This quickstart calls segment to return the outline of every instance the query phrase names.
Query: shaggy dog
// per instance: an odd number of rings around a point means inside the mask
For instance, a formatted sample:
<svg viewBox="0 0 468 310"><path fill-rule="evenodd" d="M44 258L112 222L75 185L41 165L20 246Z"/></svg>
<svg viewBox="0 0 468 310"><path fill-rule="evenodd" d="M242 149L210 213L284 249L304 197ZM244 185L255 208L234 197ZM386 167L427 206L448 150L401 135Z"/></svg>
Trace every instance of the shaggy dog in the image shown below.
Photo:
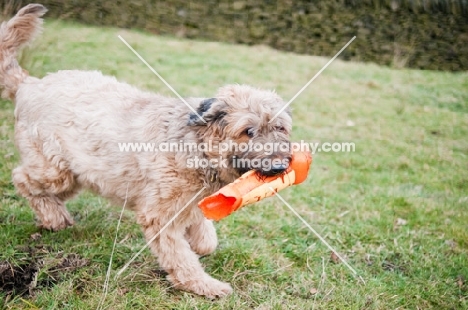
<svg viewBox="0 0 468 310"><path fill-rule="evenodd" d="M15 58L20 47L28 43L40 32L45 8L39 4L31 4L21 9L10 21L2 24L0 30L0 85L3 97L15 101L15 141L21 157L21 164L13 172L13 181L19 193L27 199L43 228L56 231L73 225L74 221L66 209L65 201L83 189L90 189L119 205L127 201L126 206L133 210L147 240L151 239L204 187L203 198L234 180L251 167L236 167L231 159L280 159L287 162L290 158L290 151L277 151L267 155L258 151L234 149L221 152L213 150L184 152L122 152L117 145L123 142L149 142L188 141L203 143L211 141L244 143L289 142L292 121L289 111L283 112L269 124L274 115L284 106L284 102L274 92L261 90L246 85L233 85L222 87L213 98L186 98L187 102L203 117L203 121L179 100L140 90L95 71L61 71L50 74L41 79L29 76L18 64ZM149 245L174 287L212 298L229 294L233 290L229 284L218 281L205 273L198 257L213 252L218 244L213 222L206 220L194 201ZM187 160L197 158L211 159L221 157L228 163L227 167L188 167ZM266 176L282 173L288 166L280 163L271 169L254 167Z"/></svg>

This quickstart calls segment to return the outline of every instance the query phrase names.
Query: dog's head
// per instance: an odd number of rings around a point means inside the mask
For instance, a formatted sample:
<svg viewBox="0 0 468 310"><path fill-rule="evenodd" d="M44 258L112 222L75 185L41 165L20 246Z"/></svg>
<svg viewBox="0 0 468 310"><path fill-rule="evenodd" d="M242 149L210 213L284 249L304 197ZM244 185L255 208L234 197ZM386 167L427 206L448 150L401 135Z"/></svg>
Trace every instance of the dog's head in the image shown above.
<svg viewBox="0 0 468 310"><path fill-rule="evenodd" d="M204 154L207 158L218 161L221 157L228 166L223 173L238 176L252 169L259 171L263 176L271 176L283 173L288 167L291 157L290 142L289 138L292 127L292 121L289 108L282 112L275 118L274 117L286 104L277 94L271 91L262 90L244 85L229 85L219 89L216 97L204 100L199 105L197 109L198 116L194 113L190 114L188 125L194 127L201 141L206 144L212 143L213 147Z"/></svg>

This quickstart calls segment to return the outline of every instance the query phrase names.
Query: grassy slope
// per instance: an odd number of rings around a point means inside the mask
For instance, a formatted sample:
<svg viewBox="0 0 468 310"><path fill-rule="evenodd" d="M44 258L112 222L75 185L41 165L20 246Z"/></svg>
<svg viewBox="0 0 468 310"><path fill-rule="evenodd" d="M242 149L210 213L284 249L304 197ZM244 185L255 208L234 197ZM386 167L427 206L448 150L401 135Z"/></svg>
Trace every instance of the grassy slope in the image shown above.
<svg viewBox="0 0 468 310"><path fill-rule="evenodd" d="M156 261L147 250L139 257L120 281L112 281L106 303L107 309L195 309L349 309L432 308L459 309L468 307L468 231L468 171L468 74L388 69L369 64L346 63L337 60L292 104L295 121L294 140L351 141L356 143L356 153L321 153L314 156L313 170L305 184L283 191L283 197L363 275L366 285L357 282L343 264L334 264L329 252L278 199L272 198L240 211L217 224L221 244L214 254L201 260L211 274L232 284L236 292L231 296L214 302L183 292L175 291L158 275ZM288 101L329 59L283 53L263 47L247 47L158 37L134 31L85 27L69 23L47 21L46 31L23 62L32 75L39 76L61 69L97 69L140 87L171 95L170 91L116 38L119 33L182 95L212 96L216 88L227 83L245 83L275 90ZM0 100L0 259L19 266L30 256L31 246L45 263L38 275L38 285L31 296L17 296L4 301L6 308L56 308L81 309L96 308L100 297L120 209L95 196L84 194L67 205L78 222L74 228L54 233L41 231L42 238L34 242L30 237L37 230L32 213L25 201L16 195L10 177L18 159L13 143L13 104ZM145 243L131 213L125 213L115 254L113 269L120 267ZM58 277L54 272L54 260L62 254L75 253L89 262L86 266Z"/></svg>

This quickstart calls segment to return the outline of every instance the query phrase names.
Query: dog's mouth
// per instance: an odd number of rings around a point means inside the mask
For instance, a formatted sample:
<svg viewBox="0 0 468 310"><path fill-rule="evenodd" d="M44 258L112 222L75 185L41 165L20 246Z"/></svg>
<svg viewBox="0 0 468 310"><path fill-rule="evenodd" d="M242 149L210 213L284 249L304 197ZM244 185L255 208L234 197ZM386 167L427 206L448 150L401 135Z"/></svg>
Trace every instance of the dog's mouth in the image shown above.
<svg viewBox="0 0 468 310"><path fill-rule="evenodd" d="M246 173L251 170L253 170L247 167L239 167L235 169L237 170L235 171L237 171L239 175L242 175Z"/></svg>
<svg viewBox="0 0 468 310"><path fill-rule="evenodd" d="M268 170L256 169L257 172L263 176L267 177L278 176L285 173L288 167L284 168L277 168Z"/></svg>

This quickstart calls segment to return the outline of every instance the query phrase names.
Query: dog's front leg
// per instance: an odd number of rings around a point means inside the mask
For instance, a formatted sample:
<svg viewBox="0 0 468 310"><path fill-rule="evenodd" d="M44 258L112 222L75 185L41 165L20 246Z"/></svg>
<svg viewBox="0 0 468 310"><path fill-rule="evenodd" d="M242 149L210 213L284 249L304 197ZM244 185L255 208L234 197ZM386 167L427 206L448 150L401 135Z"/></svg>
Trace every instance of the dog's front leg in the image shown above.
<svg viewBox="0 0 468 310"><path fill-rule="evenodd" d="M210 254L217 248L218 242L215 228L212 221L206 219L202 217L194 223L187 228L186 237L193 251L195 251L198 255L202 256Z"/></svg>
<svg viewBox="0 0 468 310"><path fill-rule="evenodd" d="M168 274L168 279L176 288L188 291L211 298L220 297L230 294L233 290L229 284L217 280L208 275L200 264L198 255L192 249L185 237L186 227L180 223L187 222L187 218L183 219L183 214L170 225L162 231L161 230L169 220L169 218L162 218L160 212L158 217L152 218L146 214L137 216L143 227L146 239L150 240L159 233L159 235L154 241L150 243L150 248L157 257L160 265Z"/></svg>

